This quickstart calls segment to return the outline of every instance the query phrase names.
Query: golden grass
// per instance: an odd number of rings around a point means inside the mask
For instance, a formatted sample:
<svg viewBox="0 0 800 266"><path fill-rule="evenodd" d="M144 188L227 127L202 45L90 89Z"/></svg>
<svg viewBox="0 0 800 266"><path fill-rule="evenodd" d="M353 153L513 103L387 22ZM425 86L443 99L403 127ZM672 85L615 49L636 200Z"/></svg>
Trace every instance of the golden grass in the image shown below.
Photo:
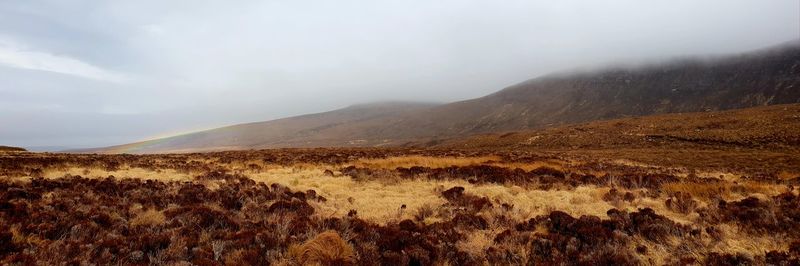
<svg viewBox="0 0 800 266"><path fill-rule="evenodd" d="M671 249L670 245L658 244L652 242L645 239L641 236L634 236L630 239L632 239L630 248L635 249L636 245L641 245L647 247L647 253L638 255L639 259L646 265L668 265L668 262L675 259L675 255ZM674 242L676 241L673 236L668 242ZM695 258L699 258L699 256L695 256ZM635 252L632 254L636 254Z"/></svg>
<svg viewBox="0 0 800 266"><path fill-rule="evenodd" d="M609 190L606 188L599 188L592 186L580 186L572 190L531 190L518 186L507 186L491 184L489 185L473 185L463 181L457 181L458 185L465 187L466 192L481 196L486 196L493 202L507 203L514 205L512 213L518 220L526 220L536 216L546 214L553 210L560 210L574 216L589 215L593 215L601 217L607 217L606 211L614 207L601 199L602 195Z"/></svg>
<svg viewBox="0 0 800 266"><path fill-rule="evenodd" d="M459 250L462 250L468 253L474 257L481 257L485 255L488 248L494 244L493 240L497 233L500 233L493 230L475 230L466 234L467 238L456 243Z"/></svg>
<svg viewBox="0 0 800 266"><path fill-rule="evenodd" d="M29 183L32 177L26 176L8 176L2 175L1 177L0 175L0 179L4 180L8 182L15 183L20 183L25 184Z"/></svg>
<svg viewBox="0 0 800 266"><path fill-rule="evenodd" d="M402 180L394 184L377 181L356 182L348 176L325 176L322 169L308 169L298 170L294 168L281 168L248 175L249 177L258 182L283 184L293 190L304 191L310 189L327 198L327 202L314 204L318 215L335 217L345 215L351 210L357 210L359 217L374 221L387 221L397 219L408 219L413 217L413 210L417 210L427 203L437 206L443 204L444 200L434 191L435 187L428 183L406 180ZM400 209L403 204L408 207L404 210Z"/></svg>
<svg viewBox="0 0 800 266"><path fill-rule="evenodd" d="M800 173L793 172L787 171L782 171L778 172L777 176L779 180L788 180L796 178L800 178Z"/></svg>
<svg viewBox="0 0 800 266"><path fill-rule="evenodd" d="M628 159L615 159L610 161L611 163L620 165L638 167L646 168L649 167L653 167L653 165L648 164Z"/></svg>
<svg viewBox="0 0 800 266"><path fill-rule="evenodd" d="M740 175L728 172L716 171L701 171L696 173L697 176L704 178L716 178L729 182L736 182L740 181L741 176ZM687 174L683 174L683 178L684 177L688 176L688 172Z"/></svg>
<svg viewBox="0 0 800 266"><path fill-rule="evenodd" d="M527 163L505 162L495 162L488 164L493 166L509 168L510 169L514 169L518 168L527 171L531 171L543 167L547 167L555 169L560 171L564 171L568 167L569 163L564 161L554 160L545 160L541 161L536 161Z"/></svg>
<svg viewBox="0 0 800 266"><path fill-rule="evenodd" d="M39 236L33 235L25 235L20 229L18 225L10 227L9 231L12 236L12 242L18 245L39 245L42 240L37 237Z"/></svg>
<svg viewBox="0 0 800 266"><path fill-rule="evenodd" d="M519 186L490 184L479 185L471 184L464 180L410 180L402 179L392 183L387 183L380 180L355 181L348 176L325 176L322 169L307 169L299 170L289 167L281 169L274 169L257 173L248 173L248 176L258 182L283 184L293 190L304 191L310 189L327 198L327 202L314 204L318 215L334 217L344 215L350 210L356 210L361 218L380 223L412 218L423 206L440 206L446 202L440 195L443 190L456 186L464 187L467 193L487 197L494 203L506 203L514 205L512 215L521 220L548 213L552 210L560 210L575 216L586 215L606 216L607 210L614 207L600 198L609 189L590 186L581 186L571 190L530 190ZM405 210L401 209L401 205L406 205Z"/></svg>
<svg viewBox="0 0 800 266"><path fill-rule="evenodd" d="M166 220L165 215L161 212L154 209L150 209L143 211L139 212L136 216L129 221L130 225L134 227L137 226L153 226L163 224Z"/></svg>
<svg viewBox="0 0 800 266"><path fill-rule="evenodd" d="M356 261L356 257L354 249L348 243L343 240L337 232L330 230L321 233L301 245L293 245L289 247L288 252L293 259L301 265L355 265Z"/></svg>
<svg viewBox="0 0 800 266"><path fill-rule="evenodd" d="M738 253L748 255L749 257L762 256L767 252L774 250L783 251L788 250L789 241L785 241L785 236L767 234L762 236L749 234L742 232L735 226L727 224L718 224L714 226L723 233L724 238L719 241L706 237L698 243L703 249L695 249L691 250L689 256L702 261L708 253L715 252L723 254L727 253L734 254ZM640 236L633 236L632 246L641 245L647 247L647 254L641 255L640 259L648 264L657 265L664 265L668 262L675 259L675 255L672 249L681 248L676 246L683 244L674 237L672 237L664 243L656 243L647 240Z"/></svg>
<svg viewBox="0 0 800 266"><path fill-rule="evenodd" d="M225 256L224 261L225 265L244 265L247 263L244 258L246 255L244 250L242 249L237 249L231 252L230 252Z"/></svg>
<svg viewBox="0 0 800 266"><path fill-rule="evenodd" d="M661 188L668 194L672 194L678 192L687 193L698 199L707 200L717 197L727 200L733 200L754 194L772 195L776 195L784 192L785 187L781 186L755 182L750 181L746 181L736 184L727 182L723 183L700 183L688 182L670 183L666 184Z"/></svg>
<svg viewBox="0 0 800 266"><path fill-rule="evenodd" d="M538 190L512 185L489 184L475 185L462 180L436 180L381 179L356 181L348 176L327 176L322 173L331 165L301 164L285 166L262 164L256 161L237 164L237 169L257 182L278 183L297 191L315 190L318 194L327 198L327 202L320 203L312 202L319 216L334 217L345 215L351 210L356 210L361 218L379 223L411 219L425 206L439 207L446 202L440 195L441 191L456 186L464 187L467 193L488 197L494 204L507 203L515 206L510 214L515 219L524 220L556 210L563 211L573 216L590 215L605 217L608 209L617 208L634 211L638 208L649 207L678 222L690 223L697 217L672 212L665 208L664 199L639 198L633 202L604 202L601 197L610 189L605 187L582 186L572 189ZM714 197L721 196L727 200L737 200L749 195L774 195L786 190L778 186L747 181L736 184L727 182L715 184L681 183L665 184L663 188L667 195L676 192L688 193L703 203ZM45 171L45 177L51 178L60 177L66 174L88 177L108 177L153 179L163 181L187 181L193 179L194 174L178 172L172 169L154 171L140 168L125 168L115 171L72 167L61 170ZM405 156L382 159L362 160L355 164L365 167L390 169L418 165L430 167L441 167L476 164L499 159L494 157L448 157ZM567 162L550 160L530 163L492 163L499 166L530 170L545 166L561 169L569 166ZM214 181L203 182L211 190L220 186ZM262 166L259 170L245 170L250 163ZM424 222L436 222L438 217L429 217Z"/></svg>
<svg viewBox="0 0 800 266"><path fill-rule="evenodd" d="M423 166L433 168L443 168L453 166L464 166L480 164L490 161L498 161L502 158L496 156L468 157L446 157L416 156L404 156L375 159L361 159L353 163L354 166L361 167L388 169L394 169L398 167L402 167Z"/></svg>
<svg viewBox="0 0 800 266"><path fill-rule="evenodd" d="M789 247L789 243L784 236L771 234L759 235L750 234L743 232L735 225L724 224L714 225L718 230L722 231L724 238L718 243L710 244L710 251L724 253L740 253L747 254L752 256L763 255L767 252L772 250L787 251Z"/></svg>
<svg viewBox="0 0 800 266"><path fill-rule="evenodd" d="M662 215L677 223L686 224L691 224L699 218L698 213L692 213L686 214L672 211L666 207L665 202L667 198L665 197L653 198L646 197L642 198L638 198L632 202L621 202L621 205L619 209L623 209L629 212L637 211L642 208L649 208L654 210L657 214ZM703 206L707 203L701 201L699 206Z"/></svg>
<svg viewBox="0 0 800 266"><path fill-rule="evenodd" d="M31 234L27 235L21 231L19 225L14 225L9 228L9 232L11 233L12 237L11 239L14 244L19 246L23 246L27 245L32 246L38 246L42 244L45 240L41 239L37 234Z"/></svg>
<svg viewBox="0 0 800 266"><path fill-rule="evenodd" d="M124 168L114 171L109 171L98 168L72 167L60 170L52 169L45 171L43 177L48 178L59 178L68 175L79 175L88 178L104 178L112 175L117 178L136 178L146 180L148 179L166 182L173 181L182 181L191 180L194 175L187 173L183 173L173 169L166 169L152 170L140 168Z"/></svg>
<svg viewBox="0 0 800 266"><path fill-rule="evenodd" d="M706 200L715 197L727 197L731 192L730 188L732 184L724 183L710 183L706 184L700 183L685 183L681 182L679 183L670 183L663 185L662 190L668 194L678 193L688 193L694 197Z"/></svg>

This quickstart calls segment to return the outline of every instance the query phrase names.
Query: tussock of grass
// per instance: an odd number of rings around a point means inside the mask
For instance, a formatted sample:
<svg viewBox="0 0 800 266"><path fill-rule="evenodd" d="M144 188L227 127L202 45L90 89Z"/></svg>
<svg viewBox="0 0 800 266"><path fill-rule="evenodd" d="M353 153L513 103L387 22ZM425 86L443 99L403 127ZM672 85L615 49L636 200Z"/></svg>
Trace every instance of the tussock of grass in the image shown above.
<svg viewBox="0 0 800 266"><path fill-rule="evenodd" d="M777 235L764 235L760 236L744 233L737 226L726 224L721 224L716 226L724 236L723 240L717 243L709 244L711 251L730 253L739 253L748 254L753 256L758 255L762 255L771 250L787 250L790 243L783 238L783 236Z"/></svg>
<svg viewBox="0 0 800 266"><path fill-rule="evenodd" d="M130 220L130 225L135 227L136 226L153 226L163 224L166 220L166 216L161 212L154 209L150 209L141 212L137 214L134 218Z"/></svg>
<svg viewBox="0 0 800 266"><path fill-rule="evenodd" d="M328 230L319 234L310 240L301 245L294 245L289 247L288 254L300 265L355 265L356 261L355 253L353 249L348 243L343 240L337 232Z"/></svg>
<svg viewBox="0 0 800 266"><path fill-rule="evenodd" d="M492 246L494 237L498 233L493 230L476 230L467 234L467 238L463 240L456 243L456 245L459 249L464 251L475 257L480 257L484 255L486 251L486 249Z"/></svg>

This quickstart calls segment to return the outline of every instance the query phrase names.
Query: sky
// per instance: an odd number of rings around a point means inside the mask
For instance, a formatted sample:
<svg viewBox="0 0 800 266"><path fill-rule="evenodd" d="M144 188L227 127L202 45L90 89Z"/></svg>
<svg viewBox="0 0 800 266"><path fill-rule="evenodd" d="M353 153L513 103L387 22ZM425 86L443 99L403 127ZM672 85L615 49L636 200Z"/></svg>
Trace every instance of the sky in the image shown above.
<svg viewBox="0 0 800 266"><path fill-rule="evenodd" d="M83 148L120 144L246 122L260 121L331 110L355 104L382 101L417 101L445 103L483 96L514 84L552 72L629 62L647 62L694 55L716 55L745 52L800 38L800 0L736 0L492 1L446 0L348 1L248 1L150 0L128 1L85 0L0 0L0 144L41 149Z"/></svg>

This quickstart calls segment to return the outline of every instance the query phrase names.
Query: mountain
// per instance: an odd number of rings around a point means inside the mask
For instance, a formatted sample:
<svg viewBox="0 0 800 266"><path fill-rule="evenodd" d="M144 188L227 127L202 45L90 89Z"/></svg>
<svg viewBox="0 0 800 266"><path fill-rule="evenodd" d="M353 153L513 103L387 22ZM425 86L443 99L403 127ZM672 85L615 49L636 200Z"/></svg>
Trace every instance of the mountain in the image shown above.
<svg viewBox="0 0 800 266"><path fill-rule="evenodd" d="M521 83L484 97L437 107L412 123L415 127L428 128L426 135L450 136L525 129L614 118L668 113L722 110L777 104L800 102L800 43L795 42L785 45L751 53L714 59L688 59L662 64L633 68L620 68L589 72L546 76ZM396 125L396 130L409 124Z"/></svg>
<svg viewBox="0 0 800 266"><path fill-rule="evenodd" d="M0 152L22 152L27 151L26 149L17 147L8 146L4 146L0 145Z"/></svg>
<svg viewBox="0 0 800 266"><path fill-rule="evenodd" d="M411 113L428 110L437 105L430 103L386 102L356 105L333 111L286 118L263 122L241 124L166 138L96 149L73 150L72 152L131 153L186 152L246 149L259 148L297 147L343 146L375 146L393 144L388 140L377 138L362 139L348 136L358 136L367 135L375 128L379 128L385 124L395 122L402 117Z"/></svg>
<svg viewBox="0 0 800 266"><path fill-rule="evenodd" d="M690 58L665 63L633 67L617 67L594 71L554 74L526 81L481 98L441 105L406 103L387 103L356 106L324 113L293 117L271 121L237 125L162 139L99 149L84 150L83 152L122 152L139 153L200 151L234 149L292 147L406 145L422 143L434 145L445 139L484 133L514 131L609 119L659 114L724 110L779 104L800 103L800 42L796 41L779 46L743 54L712 58Z"/></svg>

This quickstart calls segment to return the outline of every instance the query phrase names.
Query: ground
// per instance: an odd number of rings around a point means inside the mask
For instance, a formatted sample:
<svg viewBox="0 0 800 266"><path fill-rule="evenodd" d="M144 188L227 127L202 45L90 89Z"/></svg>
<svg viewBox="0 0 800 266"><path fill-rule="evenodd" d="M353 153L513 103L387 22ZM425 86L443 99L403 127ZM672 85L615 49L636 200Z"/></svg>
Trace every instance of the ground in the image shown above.
<svg viewBox="0 0 800 266"><path fill-rule="evenodd" d="M394 149L365 148L361 149L292 149L156 155L103 155L0 152L0 260L4 264L154 264L243 265L254 264L393 265L624 264L797 264L800 257L800 206L797 187L800 177L793 153L735 149L670 150L664 149L565 150L522 151L518 150Z"/></svg>

